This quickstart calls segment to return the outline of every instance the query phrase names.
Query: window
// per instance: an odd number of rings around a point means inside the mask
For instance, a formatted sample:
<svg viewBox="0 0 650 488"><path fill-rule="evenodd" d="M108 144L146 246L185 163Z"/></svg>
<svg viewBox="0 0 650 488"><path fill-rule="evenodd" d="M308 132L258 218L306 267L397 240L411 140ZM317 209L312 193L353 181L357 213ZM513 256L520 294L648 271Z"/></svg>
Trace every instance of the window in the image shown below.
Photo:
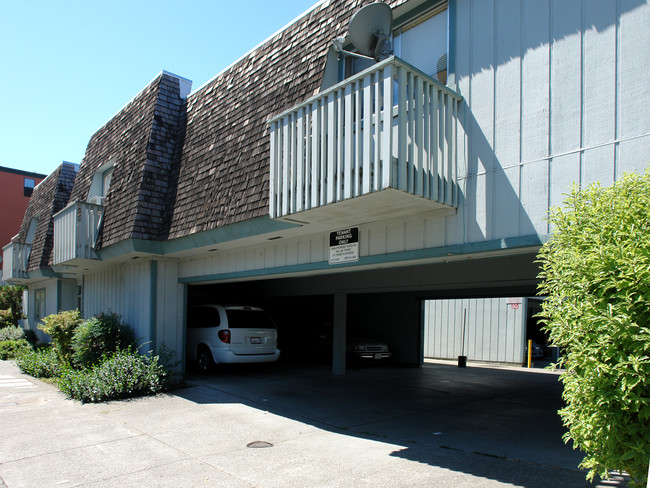
<svg viewBox="0 0 650 488"><path fill-rule="evenodd" d="M109 169L103 172L102 181L102 197L106 197L107 194L109 189L113 170L113 167L110 167Z"/></svg>
<svg viewBox="0 0 650 488"><path fill-rule="evenodd" d="M32 194L35 186L35 179L31 178L26 178L25 176L24 181L24 196L27 197L31 197Z"/></svg>
<svg viewBox="0 0 650 488"><path fill-rule="evenodd" d="M34 290L34 315L35 321L39 321L46 316L46 292L45 288Z"/></svg>
<svg viewBox="0 0 650 488"><path fill-rule="evenodd" d="M103 205L106 195L107 197L111 182L113 170L116 158L112 156L109 161L98 168L94 173L88 195L87 202L98 205Z"/></svg>
<svg viewBox="0 0 650 488"><path fill-rule="evenodd" d="M25 244L32 244L36 231L38 223L38 218L35 217L31 219L29 229L28 227L28 232L25 240Z"/></svg>
<svg viewBox="0 0 650 488"><path fill-rule="evenodd" d="M409 22L394 31L393 46L395 55L401 58L444 84L447 80L447 40L448 12L446 6L436 9L423 16Z"/></svg>
<svg viewBox="0 0 650 488"><path fill-rule="evenodd" d="M219 327L220 323L220 317L218 309L210 307L192 307L188 309L187 326L190 328L200 328Z"/></svg>
<svg viewBox="0 0 650 488"><path fill-rule="evenodd" d="M414 18L409 19L399 25L393 32L393 54L402 59L445 85L447 80L448 26L448 10L446 2ZM348 77L358 73L374 64L374 60L345 56L345 76Z"/></svg>

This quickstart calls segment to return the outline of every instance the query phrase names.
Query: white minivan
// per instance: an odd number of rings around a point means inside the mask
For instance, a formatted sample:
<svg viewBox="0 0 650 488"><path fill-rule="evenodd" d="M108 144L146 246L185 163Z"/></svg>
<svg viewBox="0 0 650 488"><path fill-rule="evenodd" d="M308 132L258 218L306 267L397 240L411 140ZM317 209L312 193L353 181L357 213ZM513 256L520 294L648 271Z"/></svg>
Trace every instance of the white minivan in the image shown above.
<svg viewBox="0 0 650 488"><path fill-rule="evenodd" d="M187 324L187 351L189 360L196 360L201 371L208 372L215 364L228 363L244 363L273 362L279 358L280 352L277 348L277 331L275 323L263 309L249 306L197 305L188 307Z"/></svg>

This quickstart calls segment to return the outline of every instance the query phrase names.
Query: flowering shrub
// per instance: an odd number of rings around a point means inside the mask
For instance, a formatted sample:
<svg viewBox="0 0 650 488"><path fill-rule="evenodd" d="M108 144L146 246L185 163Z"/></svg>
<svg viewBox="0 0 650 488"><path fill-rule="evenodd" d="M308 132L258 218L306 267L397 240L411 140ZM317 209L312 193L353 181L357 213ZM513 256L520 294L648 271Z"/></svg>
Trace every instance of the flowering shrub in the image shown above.
<svg viewBox="0 0 650 488"><path fill-rule="evenodd" d="M117 351L110 356L106 356L97 364L91 368L79 370L67 369L63 371L57 383L58 387L70 398L86 402L100 402L110 400L155 394L164 390L170 375L159 361L158 356L149 357L141 355L131 349Z"/></svg>

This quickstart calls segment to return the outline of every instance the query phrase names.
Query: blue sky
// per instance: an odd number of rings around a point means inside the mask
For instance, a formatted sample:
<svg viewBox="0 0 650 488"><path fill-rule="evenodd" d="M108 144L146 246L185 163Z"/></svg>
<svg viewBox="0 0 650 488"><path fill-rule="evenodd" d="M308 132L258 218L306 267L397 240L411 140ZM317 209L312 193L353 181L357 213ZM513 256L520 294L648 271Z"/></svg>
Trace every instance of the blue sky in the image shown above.
<svg viewBox="0 0 650 488"><path fill-rule="evenodd" d="M28 0L0 0L0 166L48 174L63 161L80 163L90 137L163 69L192 80L195 90L236 60L310 8L318 0L187 0L174 2L167 0L52 1Z"/></svg>

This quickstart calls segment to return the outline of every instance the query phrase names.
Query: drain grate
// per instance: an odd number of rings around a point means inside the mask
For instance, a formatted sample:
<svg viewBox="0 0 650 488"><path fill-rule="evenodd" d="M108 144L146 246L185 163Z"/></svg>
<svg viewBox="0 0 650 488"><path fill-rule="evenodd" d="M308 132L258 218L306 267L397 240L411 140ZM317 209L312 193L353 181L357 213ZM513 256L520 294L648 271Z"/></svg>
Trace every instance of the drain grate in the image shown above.
<svg viewBox="0 0 650 488"><path fill-rule="evenodd" d="M264 448L273 447L273 444L265 441L254 441L247 444L246 447L251 448Z"/></svg>

